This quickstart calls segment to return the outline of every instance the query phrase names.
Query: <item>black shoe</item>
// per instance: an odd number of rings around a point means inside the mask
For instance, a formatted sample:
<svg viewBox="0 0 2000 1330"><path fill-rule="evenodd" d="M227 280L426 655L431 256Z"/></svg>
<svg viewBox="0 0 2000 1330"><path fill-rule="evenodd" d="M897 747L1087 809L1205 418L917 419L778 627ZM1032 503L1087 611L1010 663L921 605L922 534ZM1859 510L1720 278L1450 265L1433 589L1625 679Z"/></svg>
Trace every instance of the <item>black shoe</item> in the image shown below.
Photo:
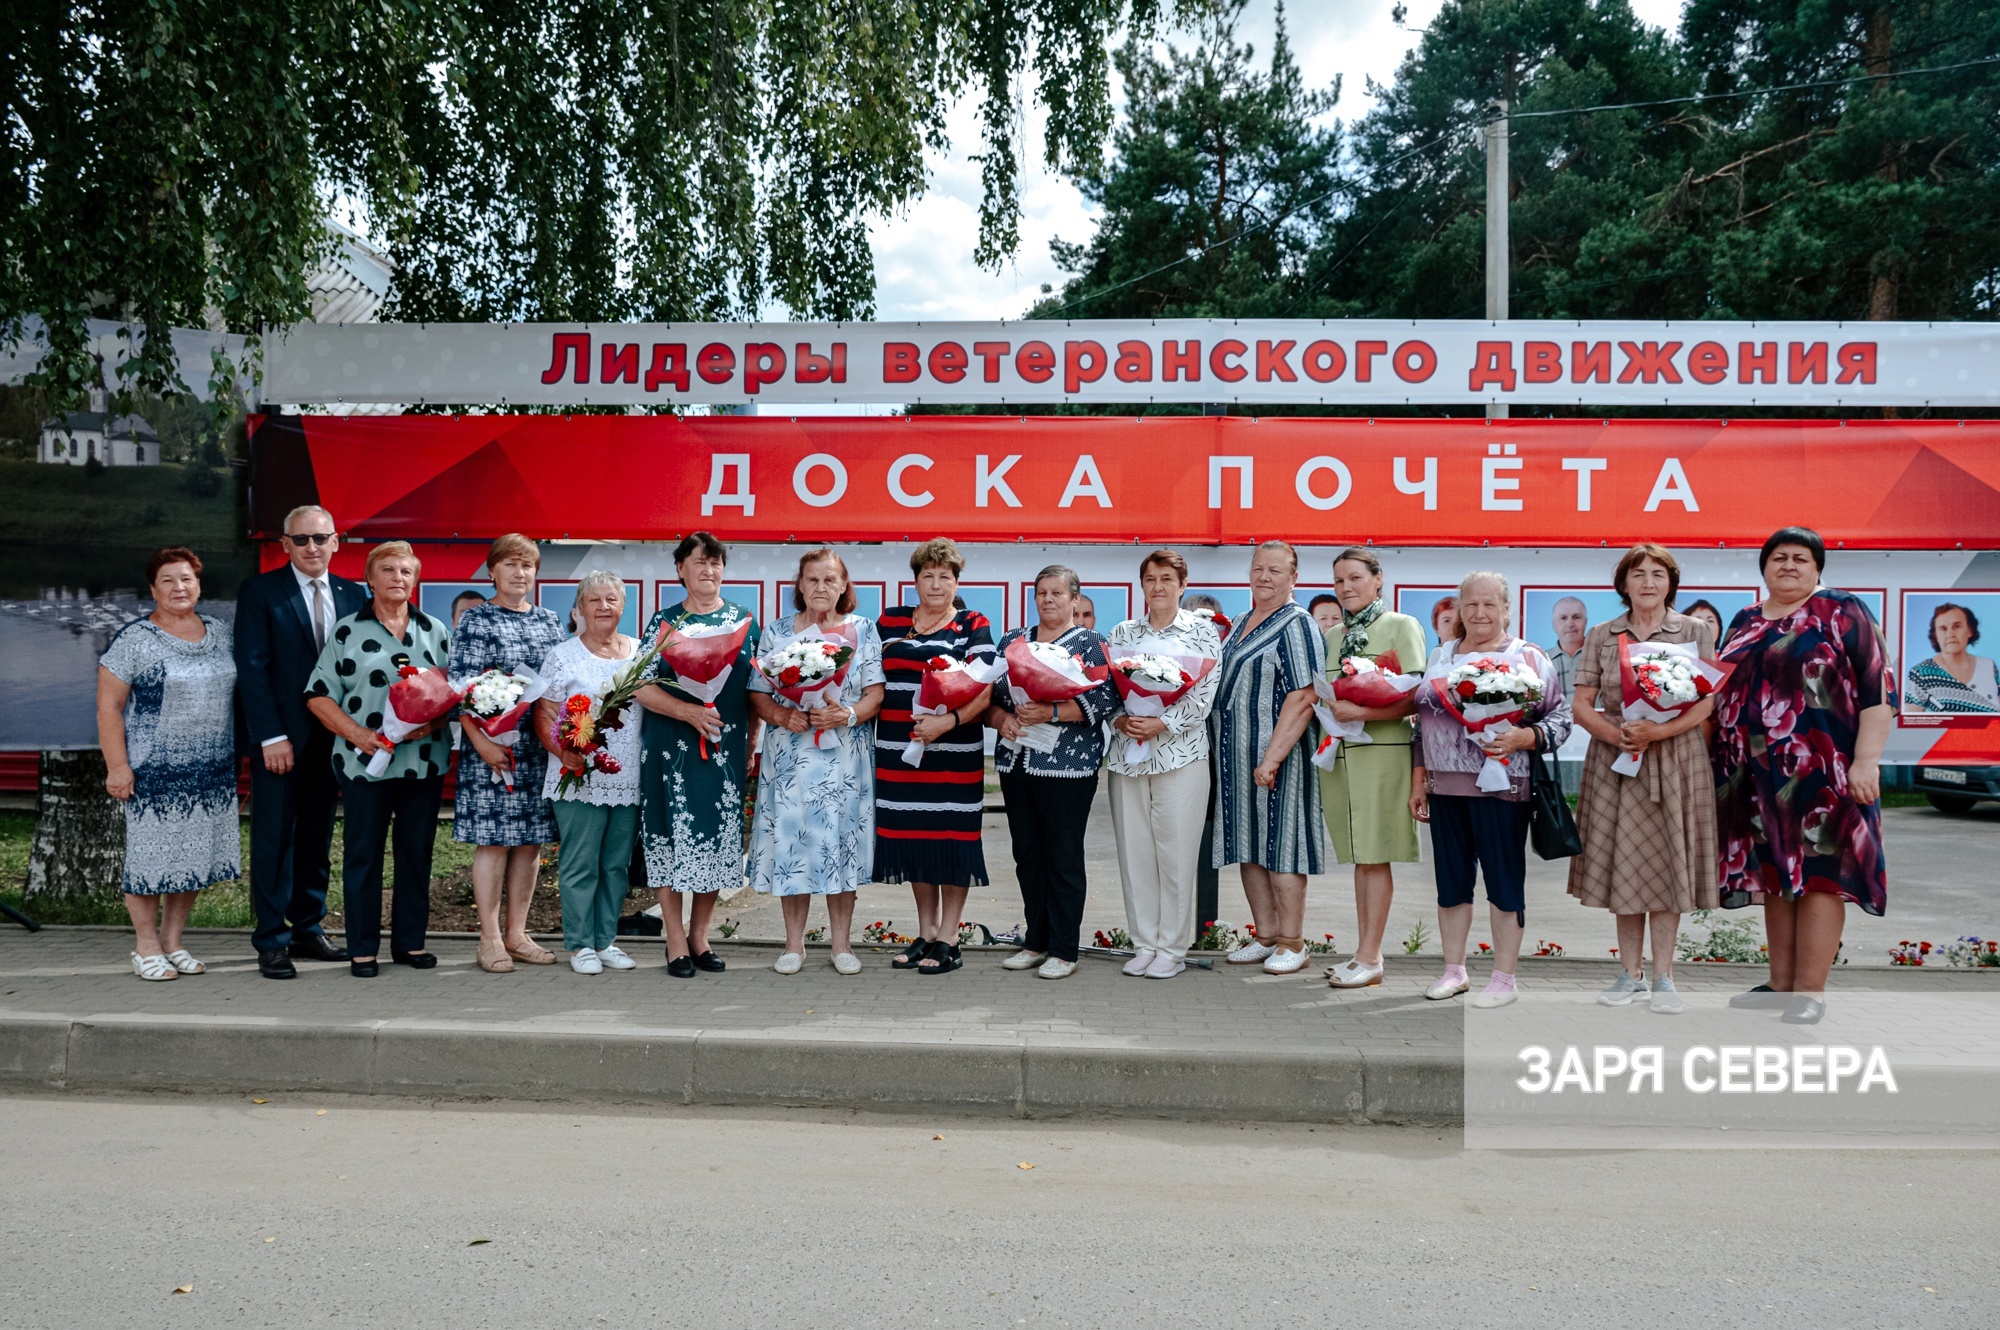
<svg viewBox="0 0 2000 1330"><path fill-rule="evenodd" d="M340 962L349 960L349 952L343 947L337 947L322 932L313 932L295 935L289 949L292 958L326 962Z"/></svg>
<svg viewBox="0 0 2000 1330"><path fill-rule="evenodd" d="M360 978L377 978L380 972L378 962L374 960L361 961L357 960L350 960L350 972L353 977Z"/></svg>
<svg viewBox="0 0 2000 1330"><path fill-rule="evenodd" d="M1782 1023L1801 1025L1810 1025L1819 1023L1824 1013L1824 1004L1821 1000L1805 995L1796 995L1780 1018Z"/></svg>
<svg viewBox="0 0 2000 1330"><path fill-rule="evenodd" d="M272 950L259 950L258 955L258 968L263 977L276 980L289 980L296 977L297 972L287 949L281 948Z"/></svg>
<svg viewBox="0 0 2000 1330"><path fill-rule="evenodd" d="M890 962L893 970L914 970L923 957L928 944L924 938L916 937Z"/></svg>
<svg viewBox="0 0 2000 1330"><path fill-rule="evenodd" d="M1788 1006L1792 997L1791 993L1774 991L1768 984L1761 984L1748 991L1730 997L1728 1005L1736 1009L1767 1010Z"/></svg>
<svg viewBox="0 0 2000 1330"><path fill-rule="evenodd" d="M697 973L696 965L693 959L687 956L669 958L666 967L666 971L669 976L679 978L688 978L695 977Z"/></svg>
<svg viewBox="0 0 2000 1330"><path fill-rule="evenodd" d="M929 965L920 965L917 972L923 975L939 975L951 972L961 967L962 961L957 947L937 939L927 944L923 960Z"/></svg>
<svg viewBox="0 0 2000 1330"><path fill-rule="evenodd" d="M720 973L726 971L728 964L712 950L707 950L691 957L692 964L698 969L711 973Z"/></svg>
<svg viewBox="0 0 2000 1330"><path fill-rule="evenodd" d="M435 953L398 951L392 949L392 959L395 964L402 965L421 970L434 968L438 962Z"/></svg>

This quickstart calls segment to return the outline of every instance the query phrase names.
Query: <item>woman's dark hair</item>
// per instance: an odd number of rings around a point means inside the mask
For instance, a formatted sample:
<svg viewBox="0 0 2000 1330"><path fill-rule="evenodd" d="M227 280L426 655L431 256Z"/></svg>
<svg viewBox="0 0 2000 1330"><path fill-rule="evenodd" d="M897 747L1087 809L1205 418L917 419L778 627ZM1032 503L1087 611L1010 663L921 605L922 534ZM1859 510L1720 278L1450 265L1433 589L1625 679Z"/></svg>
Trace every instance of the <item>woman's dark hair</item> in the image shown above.
<svg viewBox="0 0 2000 1330"><path fill-rule="evenodd" d="M1646 559L1651 559L1665 568L1669 575L1669 590L1665 602L1667 608L1672 610L1682 577L1677 562L1665 548L1655 543L1645 542L1636 545L1621 558L1614 572L1613 589L1627 609L1631 609L1631 600L1626 585L1630 572Z"/></svg>
<svg viewBox="0 0 2000 1330"><path fill-rule="evenodd" d="M1161 548L1153 551L1141 562L1140 571L1142 581L1150 567L1157 565L1171 570L1184 587L1189 579L1188 568L1184 558L1172 549Z"/></svg>
<svg viewBox="0 0 2000 1330"><path fill-rule="evenodd" d="M673 558L676 565L684 562L698 552L710 559L718 561L726 565L728 558L727 548L716 536L706 530L698 530L683 538L675 547Z"/></svg>
<svg viewBox="0 0 2000 1330"><path fill-rule="evenodd" d="M1312 598L1307 607L1310 613L1324 604L1331 604L1338 605L1337 597L1330 594L1321 593Z"/></svg>
<svg viewBox="0 0 2000 1330"><path fill-rule="evenodd" d="M1980 639L1980 617L1969 608L1951 600L1947 600L1930 613L1930 650L1944 650L1938 643L1938 616L1949 610L1957 610L1966 617L1966 628L1972 629L1972 636L1966 639L1966 646L1977 646ZM200 566L196 566L196 572L200 572Z"/></svg>
<svg viewBox="0 0 2000 1330"><path fill-rule="evenodd" d="M807 608L803 590L803 580L806 569L815 562L823 560L831 562L839 568L844 586L836 604L836 613L843 615L854 612L857 603L850 575L842 557L830 547L822 547L806 553L800 560L794 583L794 603L796 611L804 612Z"/></svg>
<svg viewBox="0 0 2000 1330"><path fill-rule="evenodd" d="M175 563L188 563L198 579L203 567L201 560L193 551L185 547L169 547L157 551L149 559L146 566L146 584L150 588L162 568Z"/></svg>
<svg viewBox="0 0 2000 1330"><path fill-rule="evenodd" d="M1718 625L1718 635L1729 626L1717 607L1705 599L1698 599L1681 612L1688 617L1693 617L1698 611L1705 611L1715 618Z"/></svg>
<svg viewBox="0 0 2000 1330"><path fill-rule="evenodd" d="M1362 546L1348 546L1333 557L1332 564L1337 569L1338 562L1351 561L1360 563L1376 576L1383 576L1383 568L1378 556L1372 550Z"/></svg>
<svg viewBox="0 0 2000 1330"><path fill-rule="evenodd" d="M1762 572L1775 551L1782 546L1795 545L1807 549L1812 556L1817 570L1824 572L1826 560L1826 554L1822 538L1811 529L1798 526L1791 526L1779 530L1770 536L1763 544L1759 560L1759 571Z"/></svg>

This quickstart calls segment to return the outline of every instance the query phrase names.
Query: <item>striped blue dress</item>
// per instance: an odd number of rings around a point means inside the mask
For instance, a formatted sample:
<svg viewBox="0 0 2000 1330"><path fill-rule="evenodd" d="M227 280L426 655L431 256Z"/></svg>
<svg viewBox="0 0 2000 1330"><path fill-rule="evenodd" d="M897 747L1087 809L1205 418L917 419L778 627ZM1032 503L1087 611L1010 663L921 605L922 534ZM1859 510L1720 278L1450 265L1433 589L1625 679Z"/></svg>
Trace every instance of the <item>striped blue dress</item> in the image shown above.
<svg viewBox="0 0 2000 1330"><path fill-rule="evenodd" d="M1239 626L1224 645L1210 726L1218 773L1214 796L1213 867L1251 862L1277 873L1322 874L1328 859L1318 780L1311 762L1310 726L1282 763L1275 786L1267 790L1255 785L1254 772L1267 751L1287 694L1313 685L1326 669L1324 638L1308 611L1290 601L1247 632Z"/></svg>

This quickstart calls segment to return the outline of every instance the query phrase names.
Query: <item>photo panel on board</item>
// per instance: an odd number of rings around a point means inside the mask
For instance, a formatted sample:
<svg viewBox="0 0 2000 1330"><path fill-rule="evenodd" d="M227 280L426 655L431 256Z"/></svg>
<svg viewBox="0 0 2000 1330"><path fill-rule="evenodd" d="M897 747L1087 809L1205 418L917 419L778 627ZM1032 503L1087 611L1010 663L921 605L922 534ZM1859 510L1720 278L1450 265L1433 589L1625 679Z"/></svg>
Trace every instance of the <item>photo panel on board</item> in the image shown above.
<svg viewBox="0 0 2000 1330"><path fill-rule="evenodd" d="M537 582L537 604L554 612L563 623L566 633L573 636L578 629L572 613L575 607L577 580L549 580ZM637 580L625 580L626 596L624 610L619 623L619 632L637 637L643 623L643 585Z"/></svg>
<svg viewBox="0 0 2000 1330"><path fill-rule="evenodd" d="M1900 717L1924 724L1983 724L2000 715L2000 591L1957 589L1905 590L1901 596Z"/></svg>
<svg viewBox="0 0 2000 1330"><path fill-rule="evenodd" d="M482 601L491 598L494 589L491 582L435 582L426 580L420 583L418 594L418 607L427 616L455 628L457 619L452 612L452 604L459 596L469 592L480 597Z"/></svg>
<svg viewBox="0 0 2000 1330"><path fill-rule="evenodd" d="M995 642L1010 625L1008 614L1011 588L1005 583L959 582L958 595L968 608L977 610L988 619ZM899 605L914 606L919 602L914 582L905 581L898 584Z"/></svg>
<svg viewBox="0 0 2000 1330"><path fill-rule="evenodd" d="M1438 602L1449 599L1455 601L1457 586L1397 586L1394 591L1393 607L1396 612L1417 620L1423 630L1428 654L1440 645ZM1448 618L1442 621L1448 624L1453 621Z"/></svg>
<svg viewBox="0 0 2000 1330"><path fill-rule="evenodd" d="M1715 644L1719 647L1726 638L1729 628L1739 613L1757 602L1760 593L1756 588L1736 587L1693 587L1683 584L1676 597L1676 608L1681 614L1714 619L1711 625L1715 630Z"/></svg>

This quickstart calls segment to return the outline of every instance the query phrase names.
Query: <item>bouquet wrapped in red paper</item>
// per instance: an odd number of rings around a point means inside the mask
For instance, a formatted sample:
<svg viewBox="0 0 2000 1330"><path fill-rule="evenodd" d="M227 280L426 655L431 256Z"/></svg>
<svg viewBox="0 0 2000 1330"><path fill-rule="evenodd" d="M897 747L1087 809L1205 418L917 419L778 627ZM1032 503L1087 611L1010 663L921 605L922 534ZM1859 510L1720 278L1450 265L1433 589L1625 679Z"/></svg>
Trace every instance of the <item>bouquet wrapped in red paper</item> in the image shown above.
<svg viewBox="0 0 2000 1330"><path fill-rule="evenodd" d="M392 758L394 745L422 727L448 715L460 700L460 695L443 670L433 667L421 669L404 664L399 671L399 679L388 689L388 704L379 733L383 742L366 767L368 776L378 778L386 771Z"/></svg>
<svg viewBox="0 0 2000 1330"><path fill-rule="evenodd" d="M1629 634L1620 634L1619 645L1622 713L1625 720L1665 723L1676 718L1715 692L1732 668L1702 659L1696 644L1635 643ZM1621 775L1636 776L1642 766L1642 754L1621 753L1611 767Z"/></svg>
<svg viewBox="0 0 2000 1330"><path fill-rule="evenodd" d="M1522 653L1496 652L1483 655L1452 668L1431 683L1441 708L1459 722L1476 743L1482 733L1504 734L1524 718L1527 711L1542 700L1543 682L1538 668ZM1475 782L1478 789L1491 793L1506 792L1511 783L1505 759L1487 756Z"/></svg>
<svg viewBox="0 0 2000 1330"><path fill-rule="evenodd" d="M828 705L846 679L855 650L855 644L842 634L830 635L815 627L810 627L785 647L758 663L758 668L776 695L790 701L798 710L810 711ZM813 735L814 746L819 746L823 733L815 728Z"/></svg>
<svg viewBox="0 0 2000 1330"><path fill-rule="evenodd" d="M1219 663L1216 657L1180 654L1169 649L1174 644L1161 640L1142 640L1111 658L1110 676L1119 692L1126 712L1131 716L1160 718L1168 708L1186 697ZM1145 763L1152 755L1152 741L1126 738L1125 762L1130 765Z"/></svg>
<svg viewBox="0 0 2000 1330"><path fill-rule="evenodd" d="M1315 705L1315 712L1325 733L1313 757L1314 766L1331 771L1341 742L1360 744L1372 743L1364 721L1339 721L1329 703L1339 700L1370 708L1392 707L1406 698L1423 682L1420 674L1402 674L1398 654L1392 649L1375 658L1351 656L1342 665L1338 678L1318 680L1316 686L1321 701Z"/></svg>
<svg viewBox="0 0 2000 1330"><path fill-rule="evenodd" d="M689 624L685 614L661 629L659 657L672 668L676 677L665 685L680 690L712 711L714 702L726 686L737 656L754 621L746 614L715 624ZM708 742L704 736L698 744L701 758L708 758Z"/></svg>
<svg viewBox="0 0 2000 1330"><path fill-rule="evenodd" d="M1005 676L1006 664L998 660L962 662L941 654L926 662L912 716L943 715L955 710L974 698L982 691ZM922 741L912 738L903 751L902 758L907 766L920 766L925 746Z"/></svg>
<svg viewBox="0 0 2000 1330"><path fill-rule="evenodd" d="M1089 667L1073 653L1055 644L1035 641L1031 635L1023 635L1008 645L1005 655L1008 686L1015 708L1029 702L1053 705L1079 697L1103 681L1107 671L1102 667ZM1025 726L1018 740L1002 740L1008 743L1046 753L1054 751L1061 734L1053 724Z"/></svg>
<svg viewBox="0 0 2000 1330"><path fill-rule="evenodd" d="M539 698L546 693L550 685L534 671L524 668L515 674L493 668L483 671L460 685L461 714L496 743L510 747L517 741L519 724ZM505 772L493 772L494 778L501 781L510 793L514 790L512 769Z"/></svg>

